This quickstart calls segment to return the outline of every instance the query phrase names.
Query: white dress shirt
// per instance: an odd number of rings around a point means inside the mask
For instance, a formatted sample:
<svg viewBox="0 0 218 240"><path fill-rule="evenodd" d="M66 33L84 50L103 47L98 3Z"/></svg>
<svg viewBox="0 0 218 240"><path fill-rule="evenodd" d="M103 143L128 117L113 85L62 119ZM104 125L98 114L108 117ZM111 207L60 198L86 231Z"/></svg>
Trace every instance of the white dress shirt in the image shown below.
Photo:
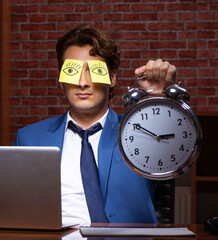
<svg viewBox="0 0 218 240"><path fill-rule="evenodd" d="M63 146L61 161L61 181L62 203L62 219L63 225L79 225L90 224L91 221L85 196L81 175L80 168L81 141L80 135L74 133L73 131L67 128L68 123L71 119L75 124L79 126L71 117L68 110L67 116L67 120L65 130ZM90 136L89 137L89 142L91 143L96 161L98 167L98 145L102 131L102 129L96 133ZM103 128L106 120L109 108L102 118L97 121Z"/></svg>

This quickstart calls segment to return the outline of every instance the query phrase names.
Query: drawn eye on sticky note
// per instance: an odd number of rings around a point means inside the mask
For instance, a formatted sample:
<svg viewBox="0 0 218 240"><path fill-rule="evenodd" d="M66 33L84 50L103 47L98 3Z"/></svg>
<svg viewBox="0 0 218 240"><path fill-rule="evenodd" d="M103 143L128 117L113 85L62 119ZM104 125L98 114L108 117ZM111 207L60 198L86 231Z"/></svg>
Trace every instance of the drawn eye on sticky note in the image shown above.
<svg viewBox="0 0 218 240"><path fill-rule="evenodd" d="M84 62L82 61L71 59L66 59L64 62L62 67L61 70L59 78L59 82L69 83L70 84L74 84L78 85L79 83L80 78Z"/></svg>
<svg viewBox="0 0 218 240"><path fill-rule="evenodd" d="M91 60L86 62L88 62L88 64L90 73L92 81L92 82L97 83L111 84L109 73L106 63L102 61L96 60Z"/></svg>

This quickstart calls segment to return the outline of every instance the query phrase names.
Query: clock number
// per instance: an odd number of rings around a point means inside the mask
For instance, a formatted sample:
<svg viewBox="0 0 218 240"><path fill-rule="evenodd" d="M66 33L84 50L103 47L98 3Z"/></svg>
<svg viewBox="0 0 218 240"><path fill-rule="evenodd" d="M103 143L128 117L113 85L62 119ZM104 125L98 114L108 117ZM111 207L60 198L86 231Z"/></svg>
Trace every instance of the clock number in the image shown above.
<svg viewBox="0 0 218 240"><path fill-rule="evenodd" d="M139 155L139 149L137 148L135 148L135 155Z"/></svg>
<svg viewBox="0 0 218 240"><path fill-rule="evenodd" d="M179 149L179 150L184 151L184 145L182 144Z"/></svg>
<svg viewBox="0 0 218 240"><path fill-rule="evenodd" d="M133 130L140 130L140 124L138 123L134 123L133 126Z"/></svg>
<svg viewBox="0 0 218 240"><path fill-rule="evenodd" d="M148 163L149 157L150 156L145 156L146 162L147 163Z"/></svg>
<svg viewBox="0 0 218 240"><path fill-rule="evenodd" d="M187 132L185 131L183 131L183 138L187 138L188 136Z"/></svg>
<svg viewBox="0 0 218 240"><path fill-rule="evenodd" d="M129 139L132 143L134 139L134 137L132 136L130 136Z"/></svg>
<svg viewBox="0 0 218 240"><path fill-rule="evenodd" d="M158 166L162 166L163 164L162 160L160 159L158 162Z"/></svg>
<svg viewBox="0 0 218 240"><path fill-rule="evenodd" d="M169 117L171 117L171 112L172 111L168 110Z"/></svg>
<svg viewBox="0 0 218 240"><path fill-rule="evenodd" d="M148 120L148 114L146 112L145 114L141 114L142 120Z"/></svg>
<svg viewBox="0 0 218 240"><path fill-rule="evenodd" d="M182 126L182 119L181 119L176 120L178 121L178 126Z"/></svg>
<svg viewBox="0 0 218 240"><path fill-rule="evenodd" d="M171 155L171 162L174 162L176 160L175 155Z"/></svg>
<svg viewBox="0 0 218 240"><path fill-rule="evenodd" d="M152 108L153 114L154 115L160 115L160 108Z"/></svg>

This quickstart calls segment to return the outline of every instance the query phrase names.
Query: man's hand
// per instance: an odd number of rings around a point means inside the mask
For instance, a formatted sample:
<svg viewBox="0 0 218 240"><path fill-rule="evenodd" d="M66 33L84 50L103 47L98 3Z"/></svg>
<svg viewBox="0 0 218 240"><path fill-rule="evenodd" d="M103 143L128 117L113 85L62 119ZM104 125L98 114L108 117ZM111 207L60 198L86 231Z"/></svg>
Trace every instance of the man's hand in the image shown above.
<svg viewBox="0 0 218 240"><path fill-rule="evenodd" d="M147 78L138 81L139 86L143 88L144 90L148 90L153 89L154 94L155 93L161 93L163 90L165 88L172 84L172 80L175 80L176 76L176 67L168 62L166 61L164 62L160 59L159 59L155 61L151 60L148 61L147 64L135 70L135 76L138 77L144 75L146 75Z"/></svg>

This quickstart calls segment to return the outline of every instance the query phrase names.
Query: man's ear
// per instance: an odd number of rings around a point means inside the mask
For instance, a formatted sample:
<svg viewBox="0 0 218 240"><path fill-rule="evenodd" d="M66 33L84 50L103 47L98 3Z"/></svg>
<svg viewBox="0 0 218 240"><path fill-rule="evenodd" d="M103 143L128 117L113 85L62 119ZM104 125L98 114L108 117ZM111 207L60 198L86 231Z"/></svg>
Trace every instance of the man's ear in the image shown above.
<svg viewBox="0 0 218 240"><path fill-rule="evenodd" d="M61 82L59 82L59 85L62 90L64 90L63 83Z"/></svg>
<svg viewBox="0 0 218 240"><path fill-rule="evenodd" d="M111 75L110 77L111 81L111 85L110 86L111 88L115 86L116 84L117 71L114 71Z"/></svg>

